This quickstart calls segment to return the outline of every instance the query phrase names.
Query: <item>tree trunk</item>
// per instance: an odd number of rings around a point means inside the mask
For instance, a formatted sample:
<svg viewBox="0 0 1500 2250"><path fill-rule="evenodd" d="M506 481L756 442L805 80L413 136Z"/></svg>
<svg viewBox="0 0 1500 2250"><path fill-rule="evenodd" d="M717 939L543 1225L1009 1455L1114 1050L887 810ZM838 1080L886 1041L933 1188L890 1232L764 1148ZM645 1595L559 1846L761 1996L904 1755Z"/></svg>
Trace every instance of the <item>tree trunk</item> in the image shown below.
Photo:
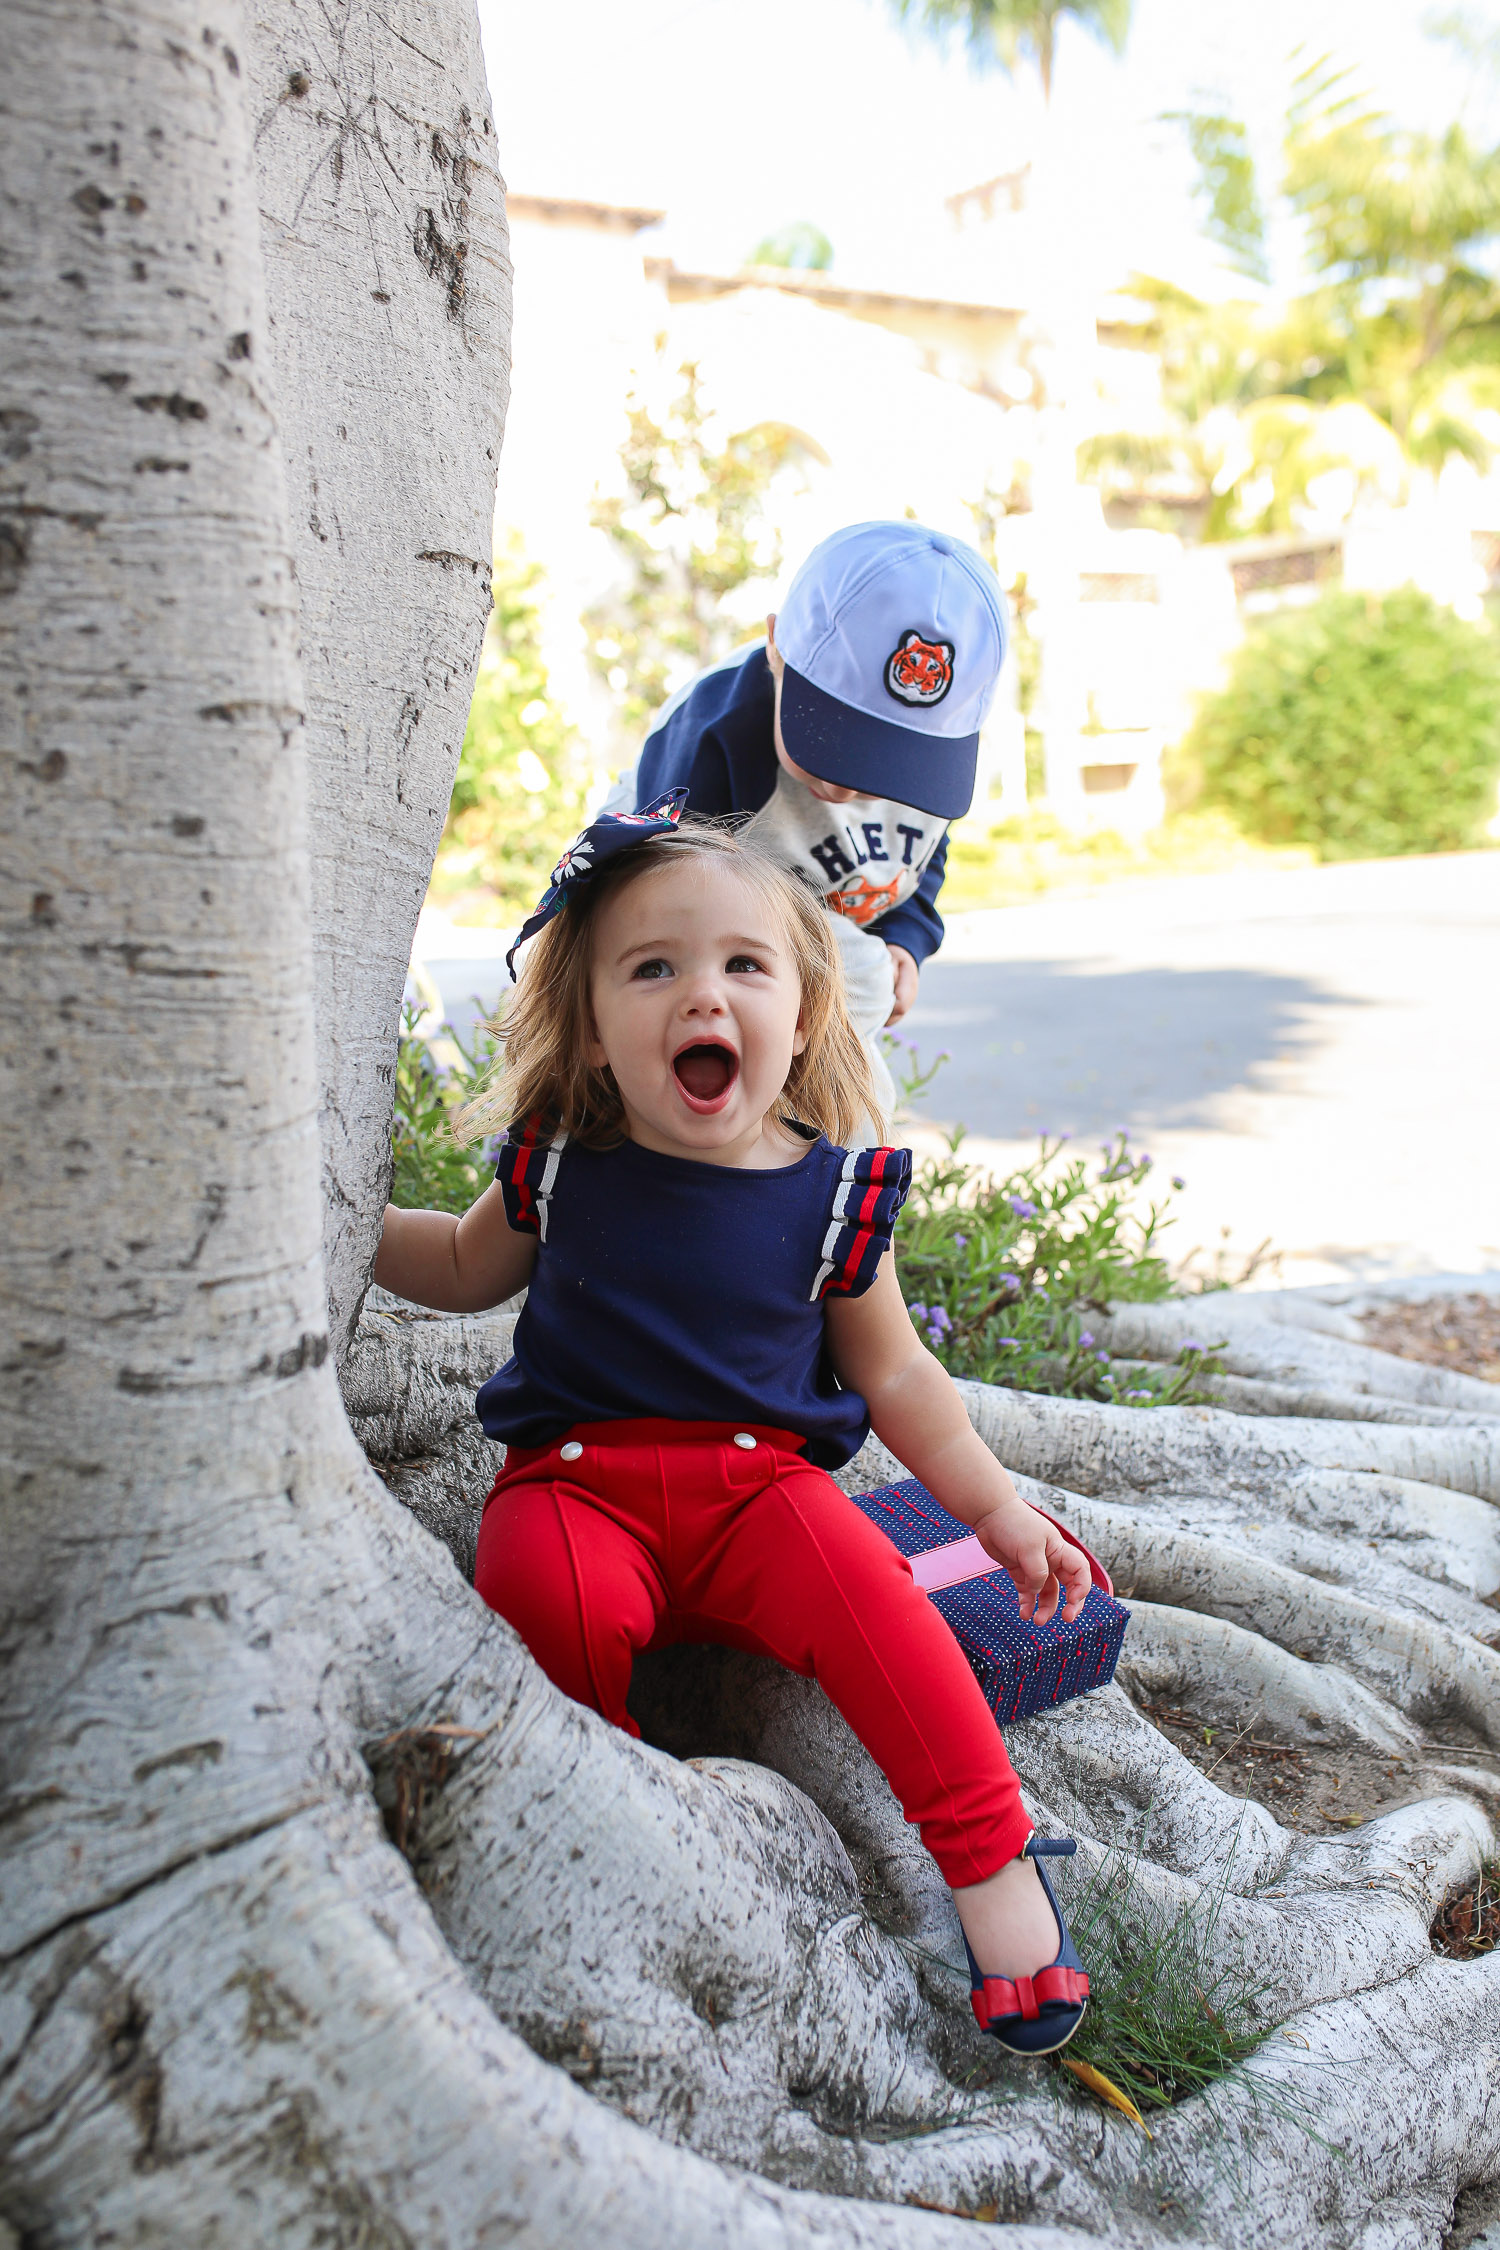
<svg viewBox="0 0 1500 2250"><path fill-rule="evenodd" d="M264 270L300 614L311 819L311 866L326 1252L335 1349L341 1361L373 1258L388 1183L392 1049L413 932L451 793L490 596L491 515L507 393L510 269L496 144L473 7L419 0L264 0L254 9L247 56Z"/></svg>
<svg viewBox="0 0 1500 2250"><path fill-rule="evenodd" d="M552 2245L966 2245L962 2215L1005 2218L1017 2243L1259 2241L1425 2243L1455 2186L1500 2164L1481 2060L1494 2048L1497 1973L1432 1961L1429 1915L1493 1842L1480 1772L1332 1842L1294 1833L1191 1768L1117 1689L1012 1732L1037 1818L1139 1853L1132 1894L1142 1915L1224 1895L1203 1945L1238 1950L1303 2046L1266 2045L1223 2094L1165 2116L1154 2141L982 2043L969 2020L951 1906L882 1782L814 1686L722 1653L689 1651L638 1684L655 1746L630 1742L555 1693L428 1533L368 1469L341 1402L327 1337L349 1334L379 1216L396 996L478 643L506 313L497 179L468 5L237 8L228 0L16 0L4 19L0 169L8 244L0 599L6 715L7 1297L0 2162L7 2222L25 2244ZM1236 1465L1184 1508L1168 1457L977 1395L972 1409L1100 1465L1099 1494L1059 1503L1158 1580L1137 1670L1275 1706L1279 1722L1436 1760L1433 1704L1488 1724L1493 1660L1453 1526L1473 1496L1369 1476L1389 1553L1328 1528L1364 1471L1304 1469L1292 1441L1252 1423L1261 1482L1291 1497L1258 1525ZM380 1311L344 1356L351 1408L397 1484L462 1544L487 1466L453 1404L504 1345L503 1323L410 1323ZM1196 1648L1181 1621L1214 1608L1230 1561L1229 1617Z"/></svg>
<svg viewBox="0 0 1500 2250"><path fill-rule="evenodd" d="M610 2113L504 2029L464 1982L401 1858L382 1837L363 1745L448 1712L520 1730L538 1790L553 1797L579 1722L365 1467L344 1420L327 1351L303 697L287 497L308 450L278 416L257 211L247 29L237 8L80 4L8 15L3 156L8 238L5 560L11 1066L6 1433L4 2210L27 2241L563 2242L605 2223L625 2242L898 2243L957 2239L955 2222L802 2198L726 2175ZM450 741L424 751L415 811L392 815L409 868L378 866L369 901L387 954L400 954L419 888L420 821L435 835ZM472 17L459 8L422 11L425 50L477 56ZM403 183L389 91L363 112L391 198ZM464 338L451 266L417 271L443 301L439 334ZM646 1756L589 1723L592 1749L629 1784ZM342 56L359 27L397 23L352 9L319 33ZM360 520L343 527L354 570L376 550ZM481 524L487 493L469 461L468 516ZM341 1123L378 1190L379 1158ZM351 789L367 770L366 743L347 751ZM757 1839L733 1836L749 1881Z"/></svg>

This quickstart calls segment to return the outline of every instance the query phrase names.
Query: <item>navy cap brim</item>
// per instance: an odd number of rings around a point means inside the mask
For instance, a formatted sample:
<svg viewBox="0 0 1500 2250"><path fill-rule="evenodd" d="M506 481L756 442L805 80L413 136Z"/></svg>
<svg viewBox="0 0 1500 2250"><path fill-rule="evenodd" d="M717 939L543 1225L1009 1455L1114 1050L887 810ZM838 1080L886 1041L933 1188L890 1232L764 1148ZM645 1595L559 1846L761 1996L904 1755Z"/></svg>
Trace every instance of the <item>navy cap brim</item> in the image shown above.
<svg viewBox="0 0 1500 2250"><path fill-rule="evenodd" d="M941 737L871 716L825 693L788 665L784 668L781 708L782 737L792 761L821 780L871 796L901 803L943 820L959 819L968 810L974 791L979 736Z"/></svg>

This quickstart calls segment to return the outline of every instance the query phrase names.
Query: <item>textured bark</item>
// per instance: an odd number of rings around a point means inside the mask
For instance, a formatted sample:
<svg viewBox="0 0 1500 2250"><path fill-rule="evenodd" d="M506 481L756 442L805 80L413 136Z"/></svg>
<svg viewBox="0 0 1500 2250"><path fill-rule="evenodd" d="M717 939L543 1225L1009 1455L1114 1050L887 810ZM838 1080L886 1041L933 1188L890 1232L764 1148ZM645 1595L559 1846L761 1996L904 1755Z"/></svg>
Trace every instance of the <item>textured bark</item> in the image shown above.
<svg viewBox="0 0 1500 2250"><path fill-rule="evenodd" d="M300 613L309 787L326 1258L336 1355L341 1359L373 1256L389 1179L391 1057L412 936L451 793L490 595L491 514L508 387L509 264L500 172L473 7L419 0L260 0L246 14L264 272Z"/></svg>
<svg viewBox="0 0 1500 2250"><path fill-rule="evenodd" d="M367 1311L339 1396L326 1335L352 1318L382 1186L395 977L443 797L479 618L461 536L482 519L499 403L499 252L472 17L453 0L411 11L69 3L6 12L0 148L8 257L0 601L5 693L9 1223L0 1244L6 1279L0 2090L2 2207L25 2243L521 2244L954 2246L975 2237L951 2211L1004 2218L1012 2242L1433 2244L1456 2186L1496 2170L1496 1971L1433 1961L1429 1917L1492 1844L1490 1768L1458 1769L1496 1722L1486 1593L1500 1576L1474 1452L1432 1484L1366 1459L1375 1441L1471 1442L1484 1431L1124 1415L973 1391L975 1421L1153 1604L1132 1660L1155 1679L1422 1762L1429 1794L1333 1841L1296 1835L1187 1765L1118 1688L1011 1732L1038 1822L1075 1828L1088 1865L1123 1850L1142 1915L1224 1896L1204 1942L1245 1960L1299 2045L1273 2037L1221 2095L1163 2119L1154 2142L980 2040L968 2015L952 1908L878 1774L813 1685L724 1652L676 1651L637 1682L648 1743L632 1744L556 1694L413 1515L465 1550L491 1463L469 1420L473 1383L505 1348L504 1316L453 1324ZM364 258L392 303L390 338L356 319ZM349 1415L404 1500L369 1472ZM850 1477L888 1473L872 1446Z"/></svg>
<svg viewBox="0 0 1500 2250"><path fill-rule="evenodd" d="M3 177L7 209L5 623L10 1172L18 1187L6 1236L4 1892L0 1913L3 2208L25 2240L561 2242L602 2226L623 2242L908 2243L957 2240L955 2221L798 2198L702 2164L599 2106L513 2036L477 2001L377 1822L363 1745L442 1712L525 1709L542 1793L573 1722L428 1539L368 1473L343 1416L327 1355L304 760L291 555L258 240L243 18L224 5L15 8L5 18ZM423 35L440 46L446 10L427 9Z"/></svg>

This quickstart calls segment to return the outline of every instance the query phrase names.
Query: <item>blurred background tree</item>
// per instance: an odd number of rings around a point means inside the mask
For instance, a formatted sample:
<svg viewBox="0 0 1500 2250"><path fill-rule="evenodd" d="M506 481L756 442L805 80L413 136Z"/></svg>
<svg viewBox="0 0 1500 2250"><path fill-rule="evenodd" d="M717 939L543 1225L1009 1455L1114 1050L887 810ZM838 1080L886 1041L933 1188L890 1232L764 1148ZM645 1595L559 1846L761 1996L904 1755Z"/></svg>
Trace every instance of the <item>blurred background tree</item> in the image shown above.
<svg viewBox="0 0 1500 2250"><path fill-rule="evenodd" d="M699 671L721 659L754 628L735 611L731 597L753 581L774 578L782 562L780 543L767 522L766 502L776 476L816 451L805 438L781 424L766 422L717 440L695 363L686 362L675 371L682 387L658 419L639 392L630 398L628 436L620 452L624 490L597 500L590 519L612 542L620 568L618 589L586 611L583 621L592 663L614 696L624 730L637 736L657 708Z"/></svg>
<svg viewBox="0 0 1500 2250"><path fill-rule="evenodd" d="M469 890L491 892L505 914L530 909L562 847L581 823L586 785L575 736L550 692L538 623L543 570L527 559L516 534L502 535L492 574L492 605L448 817L434 870L434 895L445 902Z"/></svg>
<svg viewBox="0 0 1500 2250"><path fill-rule="evenodd" d="M1283 192L1304 227L1308 260L1320 287L1294 311L1293 341L1302 347L1296 391L1313 400L1361 399L1392 431L1413 463L1433 470L1455 451L1486 467L1492 450L1475 421L1476 410L1500 402L1500 292L1490 254L1500 222L1500 150L1476 148L1461 123L1436 136L1398 129L1348 92L1348 75L1323 66L1305 72L1287 122Z"/></svg>
<svg viewBox="0 0 1500 2250"><path fill-rule="evenodd" d="M806 220L791 223L764 237L750 254L748 264L806 271L828 271L833 264L833 245L823 230Z"/></svg>
<svg viewBox="0 0 1500 2250"><path fill-rule="evenodd" d="M1140 339L1161 358L1164 409L1157 424L1098 433L1080 451L1080 468L1109 492L1141 474L1158 473L1197 493L1202 535L1213 538L1290 530L1304 512L1348 513L1363 496L1398 502L1456 455L1485 470L1493 457L1490 416L1500 404L1500 293L1492 252L1500 224L1500 150L1477 145L1459 122L1437 135L1400 128L1351 91L1349 75L1320 60L1298 76L1285 120L1276 208L1300 229L1307 286L1280 302L1207 303L1161 281L1137 276L1131 287L1151 312ZM1236 272L1263 283L1271 221L1242 124L1227 115L1177 113L1198 166L1205 227Z"/></svg>
<svg viewBox="0 0 1500 2250"><path fill-rule="evenodd" d="M1050 102L1054 77L1058 28L1069 17L1118 55L1124 50L1133 12L1133 0L893 0L898 16L944 36L955 29L964 36L977 63L995 63L1012 73L1024 59L1036 65L1044 102Z"/></svg>

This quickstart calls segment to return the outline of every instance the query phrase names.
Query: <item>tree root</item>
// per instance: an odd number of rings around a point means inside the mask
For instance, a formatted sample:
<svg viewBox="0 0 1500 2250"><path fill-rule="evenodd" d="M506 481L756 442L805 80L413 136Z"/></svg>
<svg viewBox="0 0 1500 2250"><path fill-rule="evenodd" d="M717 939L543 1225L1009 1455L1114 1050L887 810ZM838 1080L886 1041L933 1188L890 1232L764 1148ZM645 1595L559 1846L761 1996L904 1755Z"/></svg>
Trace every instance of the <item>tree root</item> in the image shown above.
<svg viewBox="0 0 1500 2250"><path fill-rule="evenodd" d="M1216 1616L1205 1616L1132 1598L1130 1630L1118 1670L1137 1701L1201 1705L1206 1695L1229 1721L1264 1722L1271 1731L1294 1740L1358 1744L1377 1755L1403 1755L1419 1748L1420 1735L1350 1673L1295 1657L1258 1634Z"/></svg>
<svg viewBox="0 0 1500 2250"><path fill-rule="evenodd" d="M1265 2228L1265 2210L1306 2214L1298 2240L1333 2247L1369 2224L1409 2242L1421 2217L1476 2173L1424 2093L1403 2077L1404 2097L1439 2153L1430 2172L1380 2104L1380 2125L1351 2129L1362 2185L1343 2185L1342 2160L1320 2150L1328 2045L1350 2025L1406 2024L1410 1992L1432 1986L1428 1925L1447 1890L1494 1848L1488 1771L1449 1766L1431 1729L1456 1724L1500 1740L1500 1658L1475 1637L1494 1615L1459 1578L1490 1506L1454 1490L1364 1470L1308 1468L1226 1416L1231 1473L1173 1489L1140 1449L1098 1498L1048 1483L1022 1486L1104 1554L1137 1615L1120 1678L1142 1694L1210 1707L1218 1719L1404 1759L1447 1794L1399 1807L1335 1840L1281 1828L1265 1806L1229 1796L1183 1758L1117 1686L1006 1731L1038 1823L1068 1826L1085 1846L1076 1882L1102 1866L1127 1876L1142 1910L1211 1924L1212 1960L1232 1958L1306 2047L1243 2065L1208 2106L1230 2118L1225 2145L1196 2101L1156 2124L1152 2143L1113 2123L1088 2149L1075 2137L1094 2112L997 2059L967 2025L961 1946L950 1899L886 1784L814 1685L726 1649L673 1649L639 1663L632 1703L649 1746L630 1743L528 1684L501 1727L458 1759L408 1843L439 1925L484 1997L538 2051L607 2103L674 2143L805 2189L912 2200L1109 2231L1213 2215L1212 2239L1232 2246L1287 2238ZM1077 1465L1081 1420L1106 1424L1094 1458L1117 1471L1116 1444L1156 1417L970 1392L971 1413L997 1451L1017 1416ZM1473 2068L1500 2020L1486 1984L1465 2019ZM901 1473L872 1443L841 1479L853 1488ZM1464 2092L1480 2164L1492 2161L1478 2093Z"/></svg>
<svg viewBox="0 0 1500 2250"><path fill-rule="evenodd" d="M1219 1409L1162 1407L1145 1411L962 1384L980 1433L1016 1468L1081 1491L1252 1491L1310 1468L1361 1472L1423 1483L1492 1501L1500 1497L1500 1421L1469 1428L1402 1427L1293 1418L1242 1418Z"/></svg>
<svg viewBox="0 0 1500 2250"><path fill-rule="evenodd" d="M474 1393L510 1354L517 1311L509 1307L462 1319L429 1316L382 1291L371 1290L340 1376L345 1409L366 1453L378 1460L407 1460L436 1453L455 1432L474 1430Z"/></svg>
<svg viewBox="0 0 1500 2250"><path fill-rule="evenodd" d="M1387 1420L1403 1410L1438 1424L1465 1414L1500 1420L1500 1389L1477 1378L1376 1350L1364 1343L1355 1311L1394 1301L1420 1301L1424 1294L1452 1294L1451 1276L1433 1282L1410 1281L1373 1290L1221 1293L1148 1305L1120 1304L1093 1324L1111 1354L1154 1361L1173 1360L1188 1340L1214 1344L1230 1378L1221 1386L1226 1403L1247 1412L1303 1414L1357 1420ZM1465 1289L1482 1292L1487 1277L1462 1277ZM1271 1405L1270 1393L1298 1403ZM1342 1296L1346 1310L1327 1301L1331 1296Z"/></svg>
<svg viewBox="0 0 1500 2250"><path fill-rule="evenodd" d="M1440 1428L1482 1428L1492 1424L1497 1414L1410 1403L1377 1395L1208 1372L1195 1375L1195 1388L1208 1393L1210 1402L1238 1414L1279 1418L1295 1416L1337 1421ZM1151 1359L1112 1358L1111 1369L1123 1383L1162 1372L1162 1364Z"/></svg>
<svg viewBox="0 0 1500 2250"><path fill-rule="evenodd" d="M572 2083L497 2022L459 1970L398 1857L384 1844L368 1805L311 1812L232 1850L196 1862L129 1903L58 1936L10 1968L0 2064L7 2093L3 2148L9 2215L27 2240L40 2228L59 2250L88 2250L100 2240L274 2242L288 2250L356 2241L388 2250L466 2250L479 2243L538 2250L595 2239L652 2250L942 2250L974 2239L958 2218L794 2193L674 2149ZM1071 2229L1021 2227L1012 2238L1029 2250L1074 2250L1084 2238Z"/></svg>

